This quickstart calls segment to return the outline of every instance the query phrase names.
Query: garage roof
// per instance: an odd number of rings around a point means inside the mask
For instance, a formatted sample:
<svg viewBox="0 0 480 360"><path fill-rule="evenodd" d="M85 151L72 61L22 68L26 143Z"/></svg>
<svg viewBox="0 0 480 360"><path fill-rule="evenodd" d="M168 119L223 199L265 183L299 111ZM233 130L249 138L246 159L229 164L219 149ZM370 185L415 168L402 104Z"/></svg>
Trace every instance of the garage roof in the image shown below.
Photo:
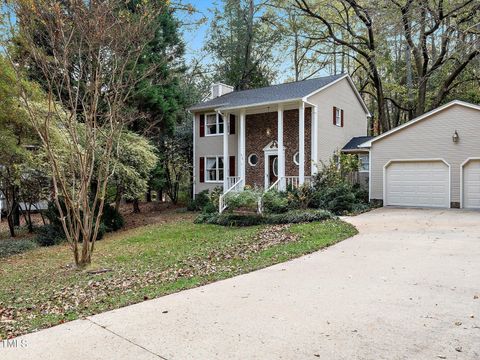
<svg viewBox="0 0 480 360"><path fill-rule="evenodd" d="M372 143L392 134L404 128L412 125L429 117L454 105L458 105L470 108L477 110L480 110L480 105L470 103L458 100L454 100L444 105L430 111L416 118L409 121L402 125L388 131L374 138L359 145L360 148L367 148L371 147Z"/></svg>

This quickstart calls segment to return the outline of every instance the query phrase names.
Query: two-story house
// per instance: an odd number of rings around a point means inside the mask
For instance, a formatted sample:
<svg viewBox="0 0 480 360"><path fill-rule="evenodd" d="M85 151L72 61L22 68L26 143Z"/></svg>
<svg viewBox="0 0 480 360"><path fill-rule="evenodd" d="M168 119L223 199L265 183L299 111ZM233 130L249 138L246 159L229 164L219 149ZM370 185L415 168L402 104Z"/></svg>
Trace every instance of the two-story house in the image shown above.
<svg viewBox="0 0 480 360"><path fill-rule="evenodd" d="M275 187L281 190L289 186L296 186L306 183L317 170L320 163L327 162L353 138L367 136L367 118L371 115L348 74L330 76L242 91L233 91L232 87L222 84L212 85L212 98L188 109L193 113L194 128L194 194L221 185L226 193L229 189L241 190L245 185L261 187L265 189Z"/></svg>

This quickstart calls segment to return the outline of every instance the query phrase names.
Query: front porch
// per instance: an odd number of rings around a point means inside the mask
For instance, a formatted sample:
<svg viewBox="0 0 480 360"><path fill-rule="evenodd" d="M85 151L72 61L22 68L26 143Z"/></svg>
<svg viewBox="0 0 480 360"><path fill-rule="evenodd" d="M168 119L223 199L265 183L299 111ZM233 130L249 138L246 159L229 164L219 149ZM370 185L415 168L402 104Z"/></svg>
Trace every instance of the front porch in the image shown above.
<svg viewBox="0 0 480 360"><path fill-rule="evenodd" d="M218 116L229 121L224 121L223 144L223 159L230 159L234 157L237 161L223 161L223 194L220 199L219 209L221 213L225 208L225 197L232 192L242 191L247 185L267 191L272 189L283 191L289 188L296 188L311 181L311 176L317 172L318 150L317 138L318 120L317 109L315 105L303 101L290 103L281 103L272 106L217 110ZM231 135L237 129L237 133L234 139L238 146L232 155L230 143L232 139Z"/></svg>

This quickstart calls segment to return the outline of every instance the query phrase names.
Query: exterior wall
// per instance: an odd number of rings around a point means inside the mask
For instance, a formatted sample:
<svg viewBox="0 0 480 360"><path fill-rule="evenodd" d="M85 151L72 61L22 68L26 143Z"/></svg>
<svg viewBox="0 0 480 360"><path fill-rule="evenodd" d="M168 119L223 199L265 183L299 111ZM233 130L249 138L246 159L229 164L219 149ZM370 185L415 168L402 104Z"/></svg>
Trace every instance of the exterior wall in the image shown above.
<svg viewBox="0 0 480 360"><path fill-rule="evenodd" d="M265 183L265 157L264 148L272 141L278 139L277 133L278 115L276 111L267 113L247 115L246 118L246 184L252 186L264 187ZM295 153L299 151L299 110L284 110L284 136L285 158L285 176L299 176L299 166L294 163L293 158ZM311 108L305 108L305 176L311 176ZM248 162L248 157L255 152L259 159L257 166L251 166ZM270 135L267 135L267 129L270 129Z"/></svg>
<svg viewBox="0 0 480 360"><path fill-rule="evenodd" d="M480 156L480 111L459 105L454 105L431 116L372 143L371 154L371 200L383 200L383 173L384 167L390 160L399 159L443 159L450 165L451 177L451 201L455 207L460 203L460 177L461 165L467 158ZM453 143L452 137L456 129L460 138L458 143Z"/></svg>
<svg viewBox="0 0 480 360"><path fill-rule="evenodd" d="M367 116L364 109L356 96L347 79L345 78L334 84L322 91L308 98L308 101L318 106L318 117L319 121L318 132L318 156L319 162L328 163L336 151L338 151L354 137L361 136L366 136L368 125ZM333 107L344 109L344 127L338 127L333 124Z"/></svg>
<svg viewBox="0 0 480 360"><path fill-rule="evenodd" d="M199 178L200 180L199 165L200 157L217 156L223 156L223 134L213 136L205 135L204 137L200 137L200 132L199 128L200 120L200 113L196 113L194 118L195 124L195 128L194 139L195 143L194 166L194 173L195 193L197 194L205 190L210 190L210 191L216 187L223 187L223 181L213 182L206 182L200 183ZM229 136L228 143L229 141L229 156L235 156L235 160L237 168L236 173L238 176L238 165L239 161L238 156L238 141L237 143L239 128L238 124L239 120L237 115L236 120L236 130L235 134Z"/></svg>

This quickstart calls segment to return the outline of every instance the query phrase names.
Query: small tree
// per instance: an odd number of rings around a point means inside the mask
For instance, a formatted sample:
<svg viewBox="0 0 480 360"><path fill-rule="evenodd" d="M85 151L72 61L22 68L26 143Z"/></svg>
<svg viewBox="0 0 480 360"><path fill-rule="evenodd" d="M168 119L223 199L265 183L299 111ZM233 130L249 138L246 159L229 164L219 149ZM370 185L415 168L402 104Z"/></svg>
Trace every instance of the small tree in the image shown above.
<svg viewBox="0 0 480 360"><path fill-rule="evenodd" d="M158 7L154 2L146 1L135 3L134 11L127 10L125 1L71 0L64 1L52 0L15 0L12 5L19 27L16 36L22 44L29 62L33 61L43 76L47 93L48 104L47 108L38 106L26 88L22 87L21 97L28 111L30 121L39 136L47 154L52 176L54 198L66 237L71 246L76 266L82 267L90 263L100 225L108 180L114 171L112 164L113 152L124 127L133 117L126 105L136 84L153 69L142 69L142 75L135 71L141 55L155 32L154 20L158 14ZM65 148L63 154L58 154L52 131L53 125L63 133ZM21 79L22 63L16 64L18 79ZM97 147L100 142L104 145L100 152Z"/></svg>

